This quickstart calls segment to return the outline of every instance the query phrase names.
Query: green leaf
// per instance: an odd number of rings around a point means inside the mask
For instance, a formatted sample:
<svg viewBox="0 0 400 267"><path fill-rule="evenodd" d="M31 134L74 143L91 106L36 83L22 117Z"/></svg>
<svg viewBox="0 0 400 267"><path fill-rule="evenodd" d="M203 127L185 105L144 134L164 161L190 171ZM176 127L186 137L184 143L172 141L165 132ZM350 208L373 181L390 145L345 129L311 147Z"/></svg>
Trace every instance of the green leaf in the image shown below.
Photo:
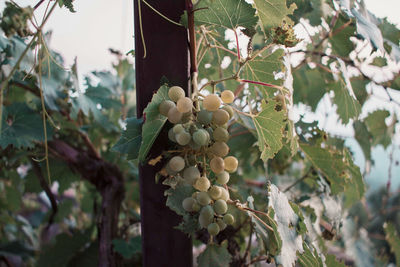
<svg viewBox="0 0 400 267"><path fill-rule="evenodd" d="M135 236L137 237L131 238L128 243L124 240L122 239L114 239L112 242L114 251L118 252L121 255L126 259L130 259L131 258L137 253L141 251L141 237L139 236Z"/></svg>
<svg viewBox="0 0 400 267"><path fill-rule="evenodd" d="M342 155L336 151L322 148L317 146L312 146L304 143L300 143L300 146L305 155L310 161L316 169L323 173L323 174L329 182L332 190L333 195L344 191L345 179L346 175L345 171L346 167L342 159Z"/></svg>
<svg viewBox="0 0 400 267"><path fill-rule="evenodd" d="M347 185L346 183L344 194L345 192L345 200L344 205L346 208L350 207L364 196L365 190L365 186L362 175L358 166L354 164L352 157L349 151L346 148L344 155L344 159L346 163L349 176L349 179Z"/></svg>
<svg viewBox="0 0 400 267"><path fill-rule="evenodd" d="M97 267L98 265L98 253L99 255L98 249L99 245L97 241L96 242L92 242L89 246L84 248L84 250L78 252L68 263L67 267Z"/></svg>
<svg viewBox="0 0 400 267"><path fill-rule="evenodd" d="M231 260L231 256L226 248L215 244L211 244L207 246L207 247L199 256L197 260L199 265L199 267L228 267Z"/></svg>
<svg viewBox="0 0 400 267"><path fill-rule="evenodd" d="M384 146L385 149L391 142L391 137L389 134L389 127L386 125L385 120L390 114L387 110L376 110L368 115L364 120L369 132L372 136L373 137L373 141L372 145L375 145L380 144Z"/></svg>
<svg viewBox="0 0 400 267"><path fill-rule="evenodd" d="M257 11L257 13L260 19L265 33L268 35L271 28L280 26L283 21L290 22L292 21L286 16L293 14L293 13L296 8L296 4L292 3L288 9L286 4L286 0L254 0L254 5Z"/></svg>
<svg viewBox="0 0 400 267"><path fill-rule="evenodd" d="M400 239L399 235L396 230L395 226L391 223L386 223L384 226L385 233L385 237L388 242L390 245L391 252L395 254L396 262L397 266L398 265L400 264Z"/></svg>
<svg viewBox="0 0 400 267"><path fill-rule="evenodd" d="M364 122L358 121L353 122L353 126L355 133L355 138L359 144L362 150L366 160L371 160L371 145L372 137L367 128L367 127Z"/></svg>
<svg viewBox="0 0 400 267"><path fill-rule="evenodd" d="M255 125L258 137L258 145L261 152L261 159L266 162L268 159L273 158L276 153L281 149L283 145L282 141L284 128L286 125L286 115L284 110L279 103L271 99L267 102L263 101L262 106L262 111L258 114L253 117L253 121Z"/></svg>
<svg viewBox="0 0 400 267"><path fill-rule="evenodd" d="M326 257L325 263L327 267L346 267L346 265L344 263L340 262L337 261L335 255L327 254Z"/></svg>
<svg viewBox="0 0 400 267"><path fill-rule="evenodd" d="M284 52L281 48L271 53L269 51L265 51L253 59L247 62L243 68L242 72L239 75L241 79L272 84L276 85L280 85L284 82L281 80L276 80L274 73L280 72L284 70L283 59ZM267 86L257 85L249 83L250 89L254 91L254 88L259 88L261 92L268 91L272 91L273 89Z"/></svg>
<svg viewBox="0 0 400 267"><path fill-rule="evenodd" d="M384 38L388 40L397 45L399 44L400 38L400 30L393 24L388 21L387 18L384 18L378 26Z"/></svg>
<svg viewBox="0 0 400 267"><path fill-rule="evenodd" d="M321 72L319 68L311 69L306 65L296 70L293 74L294 81L293 82L294 91L293 98L294 103L302 103L310 106L313 112L315 111L319 102L324 95L327 91L327 85L324 78L325 75Z"/></svg>
<svg viewBox="0 0 400 267"><path fill-rule="evenodd" d="M59 5L60 7L65 6L70 12L75 13L76 11L74 10L73 3L72 5L73 0L58 0Z"/></svg>
<svg viewBox="0 0 400 267"><path fill-rule="evenodd" d="M376 56L371 64L372 65L379 67L382 67L387 65L387 61L386 58L378 56L377 58Z"/></svg>
<svg viewBox="0 0 400 267"><path fill-rule="evenodd" d="M369 95L366 89L366 87L369 82L369 81L365 79L361 76L357 77L354 77L350 79L351 85L353 89L353 91L357 99L362 106L368 98L370 96Z"/></svg>
<svg viewBox="0 0 400 267"><path fill-rule="evenodd" d="M302 253L297 252L298 260L298 264L303 267L322 267L324 266L322 260L319 256L318 253L315 248L311 247L313 250L312 252L310 248L306 243L303 243L303 246L304 252Z"/></svg>
<svg viewBox="0 0 400 267"><path fill-rule="evenodd" d="M361 111L361 106L359 102L350 94L344 82L345 81L340 80L332 85L331 88L334 92L334 97L333 101L337 106L337 112L342 123L347 124L350 119L356 119L360 115Z"/></svg>
<svg viewBox="0 0 400 267"><path fill-rule="evenodd" d="M20 192L17 187L11 186L7 186L4 191L5 191L5 197L7 202L7 206L9 210L14 212L18 211L21 207L22 201L22 196Z"/></svg>
<svg viewBox="0 0 400 267"><path fill-rule="evenodd" d="M164 192L168 196L166 204L170 209L174 211L179 215L184 215L188 213L183 209L182 203L184 199L191 196L193 192L193 187L184 185L183 186L179 186L175 189L171 188Z"/></svg>
<svg viewBox="0 0 400 267"><path fill-rule="evenodd" d="M142 140L142 127L143 119L131 118L126 119L126 130L124 130L121 137L117 143L112 147L112 151L115 151L123 154L127 154L127 159L130 160L135 159L139 156L139 151Z"/></svg>
<svg viewBox="0 0 400 267"><path fill-rule="evenodd" d="M354 45L352 41L351 42L350 37L354 36L355 32L355 28L354 23L350 23L351 24L346 27L344 25L350 21L344 17L345 16L341 14L338 19L332 31L332 32L336 33L329 39L332 46L332 48L333 54L338 55L344 57L348 57L350 53L354 49Z"/></svg>
<svg viewBox="0 0 400 267"><path fill-rule="evenodd" d="M258 20L255 14L255 9L249 4L244 0L204 0L194 7L198 10L194 13L195 15L195 23L198 25L212 25L224 27L230 29L235 29L240 26L246 28L252 28L256 26Z"/></svg>
<svg viewBox="0 0 400 267"><path fill-rule="evenodd" d="M151 101L144 110L145 117L145 121L142 130L142 140L139 152L139 161L143 162L146 159L147 155L151 148L154 142L166 121L167 121L167 117L160 114L158 110L160 103L165 100L169 100L168 93L168 89L169 89L167 85L162 85L158 90L156 94L154 94Z"/></svg>
<svg viewBox="0 0 400 267"><path fill-rule="evenodd" d="M0 134L0 145L4 150L9 145L11 145L18 149L34 147L34 142L44 142L43 124L42 117L24 103L16 103L3 108L2 131ZM53 130L48 123L47 126L47 134L48 140L51 140L53 134Z"/></svg>

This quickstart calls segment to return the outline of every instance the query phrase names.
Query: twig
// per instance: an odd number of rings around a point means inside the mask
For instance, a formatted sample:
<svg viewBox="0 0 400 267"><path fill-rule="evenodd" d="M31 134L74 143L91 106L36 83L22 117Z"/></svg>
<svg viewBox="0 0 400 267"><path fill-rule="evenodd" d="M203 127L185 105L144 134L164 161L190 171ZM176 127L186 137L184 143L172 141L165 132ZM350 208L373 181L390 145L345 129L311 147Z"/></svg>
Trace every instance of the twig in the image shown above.
<svg viewBox="0 0 400 267"><path fill-rule="evenodd" d="M191 0L186 0L185 3L187 13L188 21L189 40L190 48L190 61L191 65L190 68L191 74L195 72L197 72L197 63L196 46L196 42L194 18L193 5Z"/></svg>
<svg viewBox="0 0 400 267"><path fill-rule="evenodd" d="M161 13L144 0L140 0L142 1L151 9L160 16L169 22L173 24L179 26L183 26L181 27L185 26L172 20L167 17Z"/></svg>
<svg viewBox="0 0 400 267"><path fill-rule="evenodd" d="M287 192L288 191L293 187L299 183L307 178L308 178L309 175L313 169L314 168L310 168L302 177L298 179L293 183L283 190L283 192Z"/></svg>
<svg viewBox="0 0 400 267"><path fill-rule="evenodd" d="M237 56L239 63L241 59L240 53L240 50L238 36L235 28L234 30L235 36L237 48Z"/></svg>
<svg viewBox="0 0 400 267"><path fill-rule="evenodd" d="M35 10L46 0L40 0L34 7L33 9Z"/></svg>

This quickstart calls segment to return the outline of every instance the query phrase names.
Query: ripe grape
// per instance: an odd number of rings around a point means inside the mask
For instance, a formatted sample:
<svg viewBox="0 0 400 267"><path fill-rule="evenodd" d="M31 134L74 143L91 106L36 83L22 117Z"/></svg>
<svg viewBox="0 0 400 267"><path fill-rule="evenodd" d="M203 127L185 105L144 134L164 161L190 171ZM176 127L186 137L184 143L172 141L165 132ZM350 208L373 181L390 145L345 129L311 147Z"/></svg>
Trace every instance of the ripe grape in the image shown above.
<svg viewBox="0 0 400 267"><path fill-rule="evenodd" d="M168 116L168 112L171 108L176 106L175 103L170 100L165 100L161 102L159 106L159 113L163 115L164 116Z"/></svg>
<svg viewBox="0 0 400 267"><path fill-rule="evenodd" d="M197 167L193 166L186 168L183 172L183 177L185 181L189 184L193 185L195 183L196 179L200 178L200 172Z"/></svg>
<svg viewBox="0 0 400 267"><path fill-rule="evenodd" d="M203 101L203 107L208 111L214 111L218 110L221 104L221 101L218 95L214 94L210 94L205 97Z"/></svg>
<svg viewBox="0 0 400 267"><path fill-rule="evenodd" d="M207 229L210 235L215 236L220 232L220 229L218 224L216 223L212 223L208 225Z"/></svg>
<svg viewBox="0 0 400 267"><path fill-rule="evenodd" d="M204 125L207 125L211 123L212 117L212 112L210 112L206 110L201 110L201 111L197 113L197 121Z"/></svg>
<svg viewBox="0 0 400 267"><path fill-rule="evenodd" d="M201 146L206 146L209 141L209 135L207 131L203 129L199 129L193 134L193 138L194 142Z"/></svg>
<svg viewBox="0 0 400 267"><path fill-rule="evenodd" d="M191 111L193 107L193 103L191 99L187 97L183 97L179 99L176 106L177 106L178 111L182 113L186 113Z"/></svg>
<svg viewBox="0 0 400 267"><path fill-rule="evenodd" d="M220 187L218 186L212 186L208 192L208 193L211 197L211 198L215 200L219 199L219 198L221 195L222 191Z"/></svg>
<svg viewBox="0 0 400 267"><path fill-rule="evenodd" d="M174 156L169 162L169 164L168 164L172 171L178 172L182 170L185 166L185 162L183 158L179 156Z"/></svg>
<svg viewBox="0 0 400 267"><path fill-rule="evenodd" d="M211 200L211 199L208 193L206 192L199 192L199 194L197 194L196 198L199 204L203 206L205 206L209 204L210 204Z"/></svg>
<svg viewBox="0 0 400 267"><path fill-rule="evenodd" d="M173 176L177 174L177 171L172 170L170 166L170 164L166 164L165 170L167 171L168 175L169 175Z"/></svg>
<svg viewBox="0 0 400 267"><path fill-rule="evenodd" d="M184 209L185 210L189 212L193 211L193 206L196 202L196 200L194 198L190 197L183 199L182 205Z"/></svg>
<svg viewBox="0 0 400 267"><path fill-rule="evenodd" d="M184 131L180 133L179 132L176 136L176 139L178 144L183 146L189 144L189 143L191 140L191 136L188 132Z"/></svg>
<svg viewBox="0 0 400 267"><path fill-rule="evenodd" d="M220 199L227 201L229 198L229 191L226 189L222 187L221 188L221 194Z"/></svg>
<svg viewBox="0 0 400 267"><path fill-rule="evenodd" d="M227 224L228 225L232 225L234 222L235 221L233 215L228 213L229 214L225 214L223 217L223 222Z"/></svg>
<svg viewBox="0 0 400 267"><path fill-rule="evenodd" d="M211 150L216 156L221 157L225 157L229 152L229 148L227 144L223 142L216 142L211 146Z"/></svg>
<svg viewBox="0 0 400 267"><path fill-rule="evenodd" d="M233 102L235 97L232 91L226 90L221 93L221 99L224 103L228 104Z"/></svg>
<svg viewBox="0 0 400 267"><path fill-rule="evenodd" d="M229 113L226 111L222 109L218 109L218 110L213 112L212 118L212 122L217 125L223 125L228 122L229 118Z"/></svg>
<svg viewBox="0 0 400 267"><path fill-rule="evenodd" d="M198 212L201 208L201 206L196 202L192 205L192 209L194 212Z"/></svg>
<svg viewBox="0 0 400 267"><path fill-rule="evenodd" d="M206 228L207 226L213 222L214 216L214 212L211 206L207 205L208 206L205 206L201 209L199 219L199 223L202 228Z"/></svg>
<svg viewBox="0 0 400 267"><path fill-rule="evenodd" d="M225 166L224 165L224 160L220 157L214 157L210 162L210 166L212 171L217 174L218 174L224 171Z"/></svg>
<svg viewBox="0 0 400 267"><path fill-rule="evenodd" d="M227 142L229 139L229 134L227 130L222 127L217 127L213 132L213 137L215 141Z"/></svg>
<svg viewBox="0 0 400 267"><path fill-rule="evenodd" d="M169 89L168 94L169 97L172 101L176 102L181 98L185 97L185 93L183 89L181 87L177 86L173 86Z"/></svg>
<svg viewBox="0 0 400 267"><path fill-rule="evenodd" d="M168 121L169 121L174 124L179 123L181 121L183 114L178 111L176 107L173 107L169 110L168 115Z"/></svg>
<svg viewBox="0 0 400 267"><path fill-rule="evenodd" d="M216 182L220 184L227 184L230 178L230 176L228 172L224 171L217 175L217 177Z"/></svg>
<svg viewBox="0 0 400 267"><path fill-rule="evenodd" d="M221 215L226 213L228 208L227 205L226 201L221 199L220 199L216 201L213 205L214 210L216 214Z"/></svg>
<svg viewBox="0 0 400 267"><path fill-rule="evenodd" d="M217 219L217 221L216 221L219 227L220 227L220 231L224 230L227 226L226 222L225 224L224 221L221 219Z"/></svg>
<svg viewBox="0 0 400 267"><path fill-rule="evenodd" d="M230 119L233 117L234 113L233 109L232 107L228 105L224 105L222 109L228 112L229 116L229 120Z"/></svg>
<svg viewBox="0 0 400 267"><path fill-rule="evenodd" d="M175 132L174 134L172 127L168 132L168 138L173 142L177 142L175 135Z"/></svg>
<svg viewBox="0 0 400 267"><path fill-rule="evenodd" d="M204 176L197 179L194 185L194 188L200 191L206 192L209 188L210 186L210 182L207 177L204 177Z"/></svg>
<svg viewBox="0 0 400 267"><path fill-rule="evenodd" d="M176 124L176 126L175 124L173 128L172 128L174 133L177 134L178 134L184 131L185 130L182 124Z"/></svg>
<svg viewBox="0 0 400 267"><path fill-rule="evenodd" d="M238 166L238 161L235 157L231 156L229 156L224 159L225 166L225 170L228 170L226 171L233 173L231 172L235 172Z"/></svg>

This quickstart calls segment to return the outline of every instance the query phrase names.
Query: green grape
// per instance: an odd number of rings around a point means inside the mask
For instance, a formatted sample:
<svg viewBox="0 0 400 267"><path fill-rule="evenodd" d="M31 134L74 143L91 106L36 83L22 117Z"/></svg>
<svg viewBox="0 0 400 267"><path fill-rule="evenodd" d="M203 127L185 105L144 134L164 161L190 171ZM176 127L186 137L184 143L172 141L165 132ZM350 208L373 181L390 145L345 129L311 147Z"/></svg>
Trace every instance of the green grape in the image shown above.
<svg viewBox="0 0 400 267"><path fill-rule="evenodd" d="M206 205L208 206L205 206L201 209L199 219L199 223L202 228L206 228L207 226L213 222L214 217L214 213L213 209L210 205Z"/></svg>
<svg viewBox="0 0 400 267"><path fill-rule="evenodd" d="M233 215L228 213L229 214L225 214L223 217L223 222L227 224L228 225L232 225L234 222L235 221Z"/></svg>
<svg viewBox="0 0 400 267"><path fill-rule="evenodd" d="M229 182L230 176L228 172L224 171L217 175L216 183L217 182L219 184L227 184Z"/></svg>
<svg viewBox="0 0 400 267"><path fill-rule="evenodd" d="M211 200L211 199L208 193L206 192L199 192L199 194L197 194L196 199L199 204L203 206L205 206L209 204L210 204Z"/></svg>
<svg viewBox="0 0 400 267"><path fill-rule="evenodd" d="M178 111L176 107L173 107L169 110L168 115L168 121L169 121L174 124L176 124L180 122L182 118L183 114Z"/></svg>
<svg viewBox="0 0 400 267"><path fill-rule="evenodd" d="M200 178L201 175L200 172L197 167L193 166L191 166L187 168L183 171L183 178L188 184L193 185L198 178Z"/></svg>
<svg viewBox="0 0 400 267"><path fill-rule="evenodd" d="M227 144L223 142L216 142L211 146L211 150L216 156L221 157L225 157L229 152L229 148Z"/></svg>
<svg viewBox="0 0 400 267"><path fill-rule="evenodd" d="M213 112L212 118L212 122L217 125L223 125L227 123L229 119L229 113L226 111L222 109L218 109L218 110Z"/></svg>
<svg viewBox="0 0 400 267"><path fill-rule="evenodd" d="M206 110L201 110L201 111L197 113L197 121L204 125L207 125L211 123L212 119L212 112L210 112Z"/></svg>
<svg viewBox="0 0 400 267"><path fill-rule="evenodd" d="M191 136L188 132L184 131L180 133L179 132L176 136L176 139L178 144L184 146L188 144L191 140Z"/></svg>
<svg viewBox="0 0 400 267"><path fill-rule="evenodd" d="M186 113L192 111L193 106L193 102L190 98L186 97L182 97L177 101L177 105L176 105L179 112L184 113Z"/></svg>
<svg viewBox="0 0 400 267"><path fill-rule="evenodd" d="M224 159L225 166L225 170L231 173L236 171L238 166L238 161L235 157L231 156L229 156Z"/></svg>
<svg viewBox="0 0 400 267"><path fill-rule="evenodd" d="M172 171L176 171L177 172L181 171L185 166L185 162L183 158L179 156L173 156L175 157L171 158L168 164Z"/></svg>
<svg viewBox="0 0 400 267"><path fill-rule="evenodd" d="M182 203L182 207L185 208L183 209L189 212L193 211L193 206L196 202L197 201L193 198L191 197L187 197L189 198L185 198Z"/></svg>
<svg viewBox="0 0 400 267"><path fill-rule="evenodd" d="M177 142L175 135L174 131L173 133L173 128L171 128L168 132L168 138L173 142Z"/></svg>
<svg viewBox="0 0 400 267"><path fill-rule="evenodd" d="M233 103L235 97L232 91L226 90L221 93L221 99L224 103L229 104L229 103Z"/></svg>
<svg viewBox="0 0 400 267"><path fill-rule="evenodd" d="M217 221L216 221L219 227L220 227L220 231L223 231L227 226L226 222L225 224L224 221L221 219L217 219Z"/></svg>
<svg viewBox="0 0 400 267"><path fill-rule="evenodd" d="M206 177L201 177L197 179L194 185L194 188L200 191L206 192L209 188L210 186L210 182L208 178Z"/></svg>
<svg viewBox="0 0 400 267"><path fill-rule="evenodd" d="M227 130L222 127L217 127L213 132L213 137L215 141L227 142L229 139L229 134Z"/></svg>
<svg viewBox="0 0 400 267"><path fill-rule="evenodd" d="M220 232L220 229L218 224L216 223L212 223L208 225L207 229L210 235L215 236Z"/></svg>
<svg viewBox="0 0 400 267"><path fill-rule="evenodd" d="M168 94L169 97L172 101L176 102L181 98L185 97L185 93L183 89L181 87L177 86L173 86L169 89Z"/></svg>
<svg viewBox="0 0 400 267"><path fill-rule="evenodd" d="M165 168L168 174L172 176L175 176L178 172L171 169L170 164L166 164Z"/></svg>
<svg viewBox="0 0 400 267"><path fill-rule="evenodd" d="M212 186L208 192L208 193L211 197L211 198L215 200L219 199L219 196L220 198L222 192L220 187L218 186Z"/></svg>
<svg viewBox="0 0 400 267"><path fill-rule="evenodd" d="M228 209L226 201L221 199L219 199L213 204L213 208L216 214L221 215L226 213Z"/></svg>
<svg viewBox="0 0 400 267"><path fill-rule="evenodd" d="M225 166L224 165L224 160L220 157L214 157L210 162L210 167L212 171L216 174L218 174L224 171Z"/></svg>
<svg viewBox="0 0 400 267"><path fill-rule="evenodd" d="M164 116L168 116L168 112L171 108L176 106L175 103L170 100L165 100L161 102L159 106L159 113Z"/></svg>
<svg viewBox="0 0 400 267"><path fill-rule="evenodd" d="M192 206L192 211L197 212L201 209L201 207L196 201Z"/></svg>
<svg viewBox="0 0 400 267"><path fill-rule="evenodd" d="M226 189L222 187L221 188L221 194L220 199L223 199L221 200L227 201L229 198L229 191Z"/></svg>
<svg viewBox="0 0 400 267"><path fill-rule="evenodd" d="M203 129L200 129L195 132L194 131L193 137L193 141L198 144L198 145L203 146L207 145L209 141L209 135L207 131Z"/></svg>
<svg viewBox="0 0 400 267"><path fill-rule="evenodd" d="M229 120L230 119L233 117L234 113L233 109L232 107L228 105L224 105L222 109L228 112L229 116Z"/></svg>
<svg viewBox="0 0 400 267"><path fill-rule="evenodd" d="M173 128L172 128L174 133L177 134L181 133L181 132L185 131L185 130L182 124L176 124L176 126L175 124Z"/></svg>
<svg viewBox="0 0 400 267"><path fill-rule="evenodd" d="M203 107L208 111L214 111L218 110L221 104L221 100L218 95L214 94L210 94L205 97L203 101Z"/></svg>

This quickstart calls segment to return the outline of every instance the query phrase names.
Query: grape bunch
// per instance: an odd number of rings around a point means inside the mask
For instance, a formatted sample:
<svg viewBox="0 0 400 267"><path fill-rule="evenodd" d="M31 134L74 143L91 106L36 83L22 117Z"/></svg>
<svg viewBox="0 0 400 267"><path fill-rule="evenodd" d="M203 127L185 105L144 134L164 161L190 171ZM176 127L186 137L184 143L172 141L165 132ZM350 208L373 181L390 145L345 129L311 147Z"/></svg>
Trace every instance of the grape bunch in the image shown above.
<svg viewBox="0 0 400 267"><path fill-rule="evenodd" d="M210 235L215 236L227 226L234 223L234 216L228 212L228 206L227 202L230 198L227 184L230 178L230 173L237 171L238 161L234 156L228 156L229 150L227 143L229 136L227 123L233 117L233 109L228 105L234 101L234 94L230 91L222 91L221 97L216 94L210 94L200 99L196 97L194 103L192 99L185 96L184 90L177 86L172 86L168 92L169 100L164 100L159 106L159 113L167 117L174 126L168 132L169 139L179 147L162 170L169 175L179 179L181 183L192 186L195 191L191 196L184 199L182 205L184 210L198 217L200 227L207 229Z"/></svg>

